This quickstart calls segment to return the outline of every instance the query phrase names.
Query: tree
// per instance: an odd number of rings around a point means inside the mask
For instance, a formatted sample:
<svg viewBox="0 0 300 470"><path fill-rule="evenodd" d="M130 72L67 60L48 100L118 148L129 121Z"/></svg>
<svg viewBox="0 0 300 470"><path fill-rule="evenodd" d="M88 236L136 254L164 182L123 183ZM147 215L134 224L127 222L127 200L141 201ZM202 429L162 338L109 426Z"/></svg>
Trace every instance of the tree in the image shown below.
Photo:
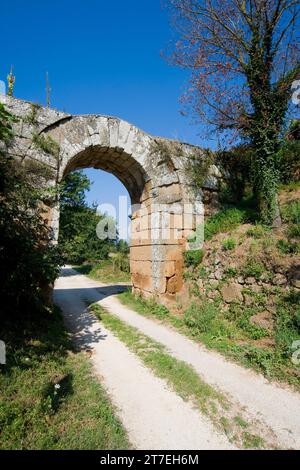
<svg viewBox="0 0 300 470"><path fill-rule="evenodd" d="M90 182L87 176L81 171L76 171L67 175L62 185L60 197L60 220L59 243L68 261L74 263L81 263L85 261L90 261L108 258L108 254L115 245L114 241L110 240L101 240L97 237L96 230L97 225L104 216L97 214L95 207L89 207L86 202L85 197L86 191L90 190Z"/></svg>
<svg viewBox="0 0 300 470"><path fill-rule="evenodd" d="M44 169L40 164L32 165L20 164L6 155L4 145L0 154L0 283L1 315L13 316L30 314L37 310L43 310L48 301L49 285L55 281L61 259L59 251L51 242L51 232L45 220L41 202L44 190L39 188L37 182L41 180ZM0 103L0 144L8 143L12 136L12 130L11 123L15 120L13 116L5 110L4 106Z"/></svg>
<svg viewBox="0 0 300 470"><path fill-rule="evenodd" d="M83 207L86 205L85 196L90 189L91 184L89 178L81 171L76 171L67 175L63 181L60 192L60 206L62 210L73 207Z"/></svg>
<svg viewBox="0 0 300 470"><path fill-rule="evenodd" d="M300 73L299 51L296 39L296 32L299 27L299 0L220 0L169 0L180 37L172 56L173 63L192 70L191 85L186 95L187 101L199 116L205 117L210 125L222 131L230 131L232 141L239 136L249 142L253 148L254 154L252 171L253 187L259 203L260 212L264 222L276 224L280 224L280 218L277 200L277 191L280 177L279 172L278 151L288 109L292 83Z"/></svg>

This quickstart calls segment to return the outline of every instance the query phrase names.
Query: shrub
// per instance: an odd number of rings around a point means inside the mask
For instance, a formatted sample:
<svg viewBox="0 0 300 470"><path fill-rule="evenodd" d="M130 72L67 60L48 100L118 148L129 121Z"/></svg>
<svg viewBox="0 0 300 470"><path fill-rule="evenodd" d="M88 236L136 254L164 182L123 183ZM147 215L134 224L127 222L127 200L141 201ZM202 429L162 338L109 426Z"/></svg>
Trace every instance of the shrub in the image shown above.
<svg viewBox="0 0 300 470"><path fill-rule="evenodd" d="M282 216L285 222L291 223L294 224L300 224L300 200L298 200L290 203L286 205L282 208Z"/></svg>
<svg viewBox="0 0 300 470"><path fill-rule="evenodd" d="M204 236L205 240L209 240L216 234L230 231L234 229L247 220L247 211L235 208L229 208L221 211L209 218L205 224L204 229Z"/></svg>
<svg viewBox="0 0 300 470"><path fill-rule="evenodd" d="M249 229L246 233L249 237L252 237L256 239L259 239L265 236L270 230L268 227L261 225L257 225L254 227Z"/></svg>
<svg viewBox="0 0 300 470"><path fill-rule="evenodd" d="M190 176L193 183L197 188L202 189L203 184L208 176L210 167L212 166L215 160L214 154L211 150L207 149L203 149L201 154L192 155L188 161L186 166L186 170Z"/></svg>
<svg viewBox="0 0 300 470"><path fill-rule="evenodd" d="M289 224L288 230L287 231L288 237L292 238L296 238L300 237L300 200L297 200L284 206L282 209L282 216L284 221Z"/></svg>
<svg viewBox="0 0 300 470"><path fill-rule="evenodd" d="M217 162L224 171L225 175L227 175L227 185L226 190L228 199L234 202L239 201L245 194L246 185L250 183L251 160L253 152L249 145L239 145L241 146L234 147L228 151L221 151L217 153Z"/></svg>
<svg viewBox="0 0 300 470"><path fill-rule="evenodd" d="M296 254L300 253L300 243L294 243L283 239L279 239L281 240L278 240L277 245L278 250L283 254Z"/></svg>
<svg viewBox="0 0 300 470"><path fill-rule="evenodd" d="M116 253L112 260L114 268L115 269L117 269L123 272L129 273L130 272L130 268L129 259L128 255L120 252L121 253Z"/></svg>
<svg viewBox="0 0 300 470"><path fill-rule="evenodd" d="M266 270L265 267L262 262L258 261L254 259L251 258L247 260L247 261L242 269L242 274L246 277L253 277L258 280L261 276Z"/></svg>
<svg viewBox="0 0 300 470"><path fill-rule="evenodd" d="M43 210L40 203L42 194L38 184L41 173L35 174L32 166L30 175L27 171L26 166L9 159L6 155L0 152L0 264L2 268L0 272L0 295L2 303L1 312L13 316L30 314L36 309L42 310L48 300L49 286L54 280L58 272L58 266L62 261L58 248L51 243L52 234L44 219ZM5 141L12 135L6 111L3 115L3 109L0 105L0 140Z"/></svg>
<svg viewBox="0 0 300 470"><path fill-rule="evenodd" d="M300 236L300 223L296 224L293 224L289 227L288 232L288 236L291 238L299 238Z"/></svg>
<svg viewBox="0 0 300 470"><path fill-rule="evenodd" d="M231 278L235 277L238 273L237 269L233 267L230 267L225 270L225 275L230 278Z"/></svg>
<svg viewBox="0 0 300 470"><path fill-rule="evenodd" d="M41 134L35 133L34 132L32 139L32 140L36 147L41 149L42 150L46 153L50 154L56 157L58 157L60 148L59 149L59 144L50 136L45 136Z"/></svg>
<svg viewBox="0 0 300 470"><path fill-rule="evenodd" d="M202 261L204 256L204 251L201 249L197 249L199 250L193 250L187 251L184 253L184 257L185 265L188 267L192 266L195 267L199 265Z"/></svg>
<svg viewBox="0 0 300 470"><path fill-rule="evenodd" d="M225 239L222 244L222 246L223 250L228 251L233 250L236 246L236 241L235 239L230 237L230 238Z"/></svg>
<svg viewBox="0 0 300 470"><path fill-rule="evenodd" d="M217 314L216 307L211 303L206 303L200 304L192 303L189 308L185 311L184 318L185 324L191 328L195 329L201 333L208 332L211 328L212 323L215 318Z"/></svg>
<svg viewBox="0 0 300 470"><path fill-rule="evenodd" d="M283 146L281 150L279 155L280 159L280 167L281 181L284 183L288 183L292 181L299 181L300 177L300 140L292 140L286 142Z"/></svg>

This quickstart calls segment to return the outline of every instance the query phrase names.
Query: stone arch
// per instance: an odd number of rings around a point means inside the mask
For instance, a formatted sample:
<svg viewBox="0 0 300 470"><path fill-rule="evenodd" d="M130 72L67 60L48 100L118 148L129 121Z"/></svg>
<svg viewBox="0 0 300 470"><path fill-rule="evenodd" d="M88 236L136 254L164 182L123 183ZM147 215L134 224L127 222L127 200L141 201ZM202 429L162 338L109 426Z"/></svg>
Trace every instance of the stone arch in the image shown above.
<svg viewBox="0 0 300 470"><path fill-rule="evenodd" d="M72 171L87 168L93 168L102 170L111 173L119 179L126 188L130 196L132 205L139 204L146 184L149 179L148 175L138 162L130 155L119 149L103 147L99 145L87 147L72 158L69 161L64 168L62 177Z"/></svg>
<svg viewBox="0 0 300 470"><path fill-rule="evenodd" d="M201 149L175 141L151 136L125 121L114 117L98 115L73 116L10 97L1 96L1 101L20 119L14 125L15 137L8 151L11 156L22 161L31 160L39 162L53 170L55 177L48 179L47 184L57 185L68 172L78 168L94 167L113 173L125 186L129 192L134 209L132 214L131 271L134 291L145 296L158 296L163 300L174 299L183 287L183 252L189 245L186 237L195 229L195 216L203 215L203 207L201 191L196 194L185 170L186 159L196 152L201 155ZM59 219L59 207L54 205L49 211L49 217L54 233L58 233ZM53 152L44 145L37 145L39 139L33 139L33 135L54 141L58 150Z"/></svg>
<svg viewBox="0 0 300 470"><path fill-rule="evenodd" d="M133 290L146 296L158 295L172 297L182 289L182 240L175 239L175 237L163 238L160 232L163 224L162 218L166 219L170 210L180 212L178 205L182 204L183 194L179 176L170 155L166 155L159 139L152 137L125 121L110 117L89 115L74 117L68 120L64 120L58 125L43 129L43 134L52 138L60 145L59 157L58 182L69 172L76 169L91 167L107 171L115 175L124 185L129 192L134 209L132 213L131 248L130 260ZM175 221L176 215L167 224L178 230L182 229L181 222Z"/></svg>

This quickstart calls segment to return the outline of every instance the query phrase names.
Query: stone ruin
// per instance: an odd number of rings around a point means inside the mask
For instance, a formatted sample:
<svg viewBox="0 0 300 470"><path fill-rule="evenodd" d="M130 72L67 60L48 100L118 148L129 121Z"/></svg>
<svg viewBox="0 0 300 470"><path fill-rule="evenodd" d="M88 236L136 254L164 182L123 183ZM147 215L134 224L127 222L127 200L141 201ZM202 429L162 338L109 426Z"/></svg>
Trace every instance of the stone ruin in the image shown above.
<svg viewBox="0 0 300 470"><path fill-rule="evenodd" d="M23 163L42 164L47 170L47 186L56 187L68 173L74 170L89 168L101 169L113 174L124 184L130 196L132 207L130 261L133 291L146 297L156 296L163 301L174 300L183 290L183 252L191 247L189 240L197 225L201 224L205 213L210 213L216 206L221 174L214 165L210 167L202 189L196 190L187 165L195 155L205 156L200 148L187 144L152 136L123 120L115 117L99 115L71 115L1 94L0 100L18 119L14 126L14 138L5 150L9 155ZM58 238L59 224L59 204L58 197L47 203L46 217L53 231L54 240Z"/></svg>

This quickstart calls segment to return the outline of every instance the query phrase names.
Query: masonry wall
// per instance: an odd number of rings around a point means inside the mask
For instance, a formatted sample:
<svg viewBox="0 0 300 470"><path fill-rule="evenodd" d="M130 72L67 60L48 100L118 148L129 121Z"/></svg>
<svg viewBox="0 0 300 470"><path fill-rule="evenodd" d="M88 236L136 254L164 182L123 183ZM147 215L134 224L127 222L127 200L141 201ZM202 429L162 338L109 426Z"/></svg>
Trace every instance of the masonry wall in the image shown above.
<svg viewBox="0 0 300 470"><path fill-rule="evenodd" d="M203 219L205 210L207 214L213 212L217 205L217 193L220 176L216 168L212 169L202 191L196 191L186 171L186 160L196 153L201 154L201 149L187 144L150 136L128 123L117 118L98 115L73 116L0 94L0 99L10 111L19 118L14 125L14 138L10 146L5 149L10 155L21 163L36 162L45 166L49 171L49 175L44 185L56 186L68 172L81 168L93 167L109 171L121 180L130 193L132 205L132 229L130 261L133 291L148 297L155 295L166 301L173 300L181 293L183 286L183 251L190 248L188 237ZM54 238L58 238L59 222L59 203L54 199L48 203L47 217L53 230ZM58 154L51 153L36 144L36 136L52 140L57 144Z"/></svg>

